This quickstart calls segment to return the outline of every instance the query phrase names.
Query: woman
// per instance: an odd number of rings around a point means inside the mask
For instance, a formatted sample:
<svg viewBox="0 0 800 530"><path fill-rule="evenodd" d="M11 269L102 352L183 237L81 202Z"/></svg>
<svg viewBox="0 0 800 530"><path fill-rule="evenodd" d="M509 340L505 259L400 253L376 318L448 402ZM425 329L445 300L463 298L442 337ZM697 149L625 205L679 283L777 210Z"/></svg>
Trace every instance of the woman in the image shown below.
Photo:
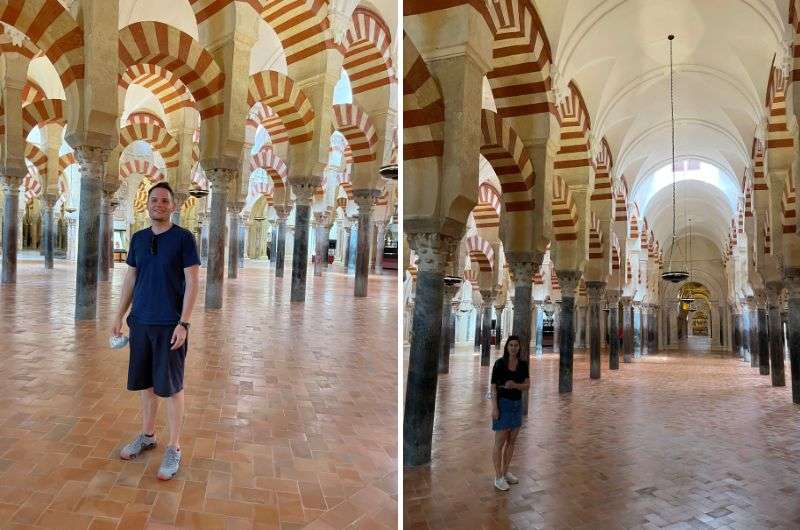
<svg viewBox="0 0 800 530"><path fill-rule="evenodd" d="M493 459L495 470L494 487L504 492L509 489L509 484L518 484L518 479L507 470L514 451L515 444L522 422L522 392L530 388L528 363L519 359L521 347L519 338L512 334L507 340L504 349L503 357L496 360L493 368L491 380L493 391L493 398L492 428L495 433L495 441L493 453Z"/></svg>

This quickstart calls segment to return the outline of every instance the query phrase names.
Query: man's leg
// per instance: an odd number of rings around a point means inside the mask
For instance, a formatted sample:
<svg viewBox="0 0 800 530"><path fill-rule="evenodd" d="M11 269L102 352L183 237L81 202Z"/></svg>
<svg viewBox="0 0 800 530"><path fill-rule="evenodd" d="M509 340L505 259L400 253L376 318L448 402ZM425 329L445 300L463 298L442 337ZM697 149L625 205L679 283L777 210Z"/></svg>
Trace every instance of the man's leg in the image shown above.
<svg viewBox="0 0 800 530"><path fill-rule="evenodd" d="M142 433L146 435L154 435L155 431L155 424L158 408L158 398L153 391L153 387L140 391L140 396L142 407Z"/></svg>
<svg viewBox="0 0 800 530"><path fill-rule="evenodd" d="M169 445L178 449L180 448L179 441L184 413L184 391L182 390L167 398L167 412L170 435Z"/></svg>

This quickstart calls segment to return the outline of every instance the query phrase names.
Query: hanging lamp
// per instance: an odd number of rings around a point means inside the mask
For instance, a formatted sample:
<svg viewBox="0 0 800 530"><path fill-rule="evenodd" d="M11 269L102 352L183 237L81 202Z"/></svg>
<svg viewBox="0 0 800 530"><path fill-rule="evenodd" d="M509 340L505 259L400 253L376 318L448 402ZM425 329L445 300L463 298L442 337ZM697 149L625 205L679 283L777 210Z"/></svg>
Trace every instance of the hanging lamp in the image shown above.
<svg viewBox="0 0 800 530"><path fill-rule="evenodd" d="M689 283L691 283L692 277L692 269L693 261L691 256L692 250L692 221L690 217L688 220L689 231L688 244L688 250L685 251L685 255L688 255L689 269ZM694 303L696 299L691 291L682 296L680 300L683 303L689 305L689 311L695 311ZM688 284L683 287L688 287Z"/></svg>
<svg viewBox="0 0 800 530"><path fill-rule="evenodd" d="M673 216L672 231L672 241L668 253L668 257L666 270L661 275L662 279L674 283L678 283L687 279L690 274L684 269L674 269L672 263L673 252L675 247L676 233L676 203L675 152L675 128L674 105L673 57L673 42L675 35L668 35L669 45L670 75L670 102L671 124L671 151L672 173L672 212Z"/></svg>

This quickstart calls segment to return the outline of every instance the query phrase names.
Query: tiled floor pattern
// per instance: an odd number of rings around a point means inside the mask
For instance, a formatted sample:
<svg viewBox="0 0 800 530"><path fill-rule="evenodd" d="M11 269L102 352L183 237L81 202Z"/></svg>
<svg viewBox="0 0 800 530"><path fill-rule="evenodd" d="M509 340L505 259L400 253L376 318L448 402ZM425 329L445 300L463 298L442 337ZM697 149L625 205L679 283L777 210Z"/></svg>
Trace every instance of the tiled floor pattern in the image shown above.
<svg viewBox="0 0 800 530"><path fill-rule="evenodd" d="M792 404L789 388L772 388L769 379L738 359L708 353L682 352L643 358L610 373L604 354L602 379L594 381L588 378L588 359L584 353L577 354L573 394L557 394L558 358L551 354L533 364L530 416L524 422L510 470L521 480L506 493L495 491L492 485L490 402L485 400L489 373L470 352L451 357L451 373L439 380L432 466L404 472L404 527L411 529L513 529L734 528L751 530L761 528L800 529L800 407Z"/></svg>
<svg viewBox="0 0 800 530"><path fill-rule="evenodd" d="M290 266L283 281L274 282L272 270L261 264L248 264L237 281L226 280L223 310L204 313L202 286L194 316L186 374L186 410L182 469L174 480L160 483L155 477L164 445L136 461L124 462L117 457L120 445L141 429L138 396L125 390L128 352L107 347L111 316L126 267L117 265L112 283L100 286L99 322L73 323L75 267L59 260L54 271L46 272L40 262L20 262L18 285L0 288L0 528L119 529L153 528L246 529L380 529L396 527L397 508L396 313L396 280L389 275L370 279L368 299L353 298L353 279L333 271L320 279L309 275L307 304L290 304ZM162 443L167 441L165 404L161 406L157 431Z"/></svg>

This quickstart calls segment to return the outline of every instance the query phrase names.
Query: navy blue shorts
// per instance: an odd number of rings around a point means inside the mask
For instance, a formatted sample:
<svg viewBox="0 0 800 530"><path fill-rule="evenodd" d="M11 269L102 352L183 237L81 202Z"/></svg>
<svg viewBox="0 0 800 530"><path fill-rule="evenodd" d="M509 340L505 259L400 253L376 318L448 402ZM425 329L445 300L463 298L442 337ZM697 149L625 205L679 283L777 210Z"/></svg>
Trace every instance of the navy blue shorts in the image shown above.
<svg viewBox="0 0 800 530"><path fill-rule="evenodd" d="M178 349L172 351L170 342L175 329L175 326L146 325L131 323L129 318L128 323L130 330L130 356L127 389L132 391L145 390L152 387L155 394L161 397L169 397L183 390L184 367L188 344L188 335L186 342Z"/></svg>
<svg viewBox="0 0 800 530"><path fill-rule="evenodd" d="M492 430L496 432L509 429L516 429L521 427L522 421L522 400L511 400L503 398L499 398L498 407L500 415L497 420L492 419Z"/></svg>

